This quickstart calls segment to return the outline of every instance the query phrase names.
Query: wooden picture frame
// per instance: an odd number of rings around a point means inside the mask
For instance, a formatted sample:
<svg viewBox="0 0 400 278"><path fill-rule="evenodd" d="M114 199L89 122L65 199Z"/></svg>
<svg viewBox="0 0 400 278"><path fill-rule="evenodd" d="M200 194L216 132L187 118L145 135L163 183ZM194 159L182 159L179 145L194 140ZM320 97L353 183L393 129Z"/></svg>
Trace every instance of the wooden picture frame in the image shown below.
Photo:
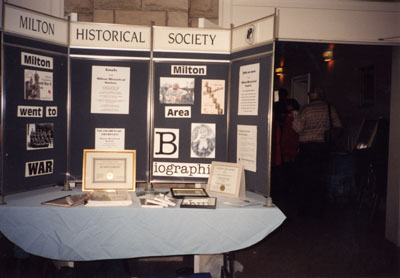
<svg viewBox="0 0 400 278"><path fill-rule="evenodd" d="M122 190L135 191L136 185L136 150L122 150L118 151L110 150L99 150L83 149L83 156L82 187L82 191L107 190Z"/></svg>

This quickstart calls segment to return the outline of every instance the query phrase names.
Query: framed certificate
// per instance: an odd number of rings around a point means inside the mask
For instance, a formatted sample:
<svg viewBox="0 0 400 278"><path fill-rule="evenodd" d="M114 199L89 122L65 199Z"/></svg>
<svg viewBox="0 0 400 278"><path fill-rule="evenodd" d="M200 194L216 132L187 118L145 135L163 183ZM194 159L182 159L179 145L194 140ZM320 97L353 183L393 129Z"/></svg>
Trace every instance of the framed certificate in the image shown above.
<svg viewBox="0 0 400 278"><path fill-rule="evenodd" d="M189 197L208 197L208 195L206 191L202 188L171 188L171 195L175 198L182 199L180 198Z"/></svg>
<svg viewBox="0 0 400 278"><path fill-rule="evenodd" d="M185 197L182 201L180 207L183 208L202 208L215 209L216 207L217 198L215 197L207 197L203 198L199 197Z"/></svg>
<svg viewBox="0 0 400 278"><path fill-rule="evenodd" d="M83 153L82 191L105 190L123 190L134 191L136 182L136 150L123 150L119 151L103 150L93 150L85 149Z"/></svg>
<svg viewBox="0 0 400 278"><path fill-rule="evenodd" d="M211 170L206 189L207 189L207 192L228 197L234 197L236 198L245 196L245 185L244 172L243 165L237 163L219 162L213 161L211 165Z"/></svg>

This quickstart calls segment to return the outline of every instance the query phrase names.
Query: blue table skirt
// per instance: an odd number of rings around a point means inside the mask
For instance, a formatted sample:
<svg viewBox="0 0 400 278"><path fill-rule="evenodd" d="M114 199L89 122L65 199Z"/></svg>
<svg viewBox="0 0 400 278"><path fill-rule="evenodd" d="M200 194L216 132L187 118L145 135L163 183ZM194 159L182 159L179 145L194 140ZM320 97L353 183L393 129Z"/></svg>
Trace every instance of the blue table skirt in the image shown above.
<svg viewBox="0 0 400 278"><path fill-rule="evenodd" d="M70 261L81 261L179 255L198 254L218 254L245 248L260 241L279 226L285 219L285 215L276 207L265 207L261 205L237 208L225 205L223 201L228 198L218 197L217 204L217 209L192 209L176 207L164 208L141 208L136 193L132 192L133 204L125 207L86 207L82 205L75 207L58 207L41 205L42 202L66 195L80 193L80 188L75 189L71 192L63 192L61 187L50 187L12 195L6 196L5 200L8 204L0 206L0 231L11 241L28 252L32 254L52 259ZM246 199L266 202L264 197L247 191Z"/></svg>

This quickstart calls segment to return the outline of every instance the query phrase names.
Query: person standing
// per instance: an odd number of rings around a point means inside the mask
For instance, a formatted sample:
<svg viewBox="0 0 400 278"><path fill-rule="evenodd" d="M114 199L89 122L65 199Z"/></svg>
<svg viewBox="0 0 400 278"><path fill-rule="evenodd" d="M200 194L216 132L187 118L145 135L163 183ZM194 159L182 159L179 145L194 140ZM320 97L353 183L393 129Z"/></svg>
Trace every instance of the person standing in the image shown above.
<svg viewBox="0 0 400 278"><path fill-rule="evenodd" d="M299 151L298 160L299 170L300 212L308 215L312 214L317 215L323 212L326 201L326 181L327 169L329 158L329 153L327 144L325 143L324 134L330 127L329 113L328 104L325 100L325 95L322 88L316 88L309 92L309 97L310 103L302 107L297 115L294 119L292 125L293 130L299 135ZM333 126L341 128L342 124L335 108L330 104L331 117Z"/></svg>

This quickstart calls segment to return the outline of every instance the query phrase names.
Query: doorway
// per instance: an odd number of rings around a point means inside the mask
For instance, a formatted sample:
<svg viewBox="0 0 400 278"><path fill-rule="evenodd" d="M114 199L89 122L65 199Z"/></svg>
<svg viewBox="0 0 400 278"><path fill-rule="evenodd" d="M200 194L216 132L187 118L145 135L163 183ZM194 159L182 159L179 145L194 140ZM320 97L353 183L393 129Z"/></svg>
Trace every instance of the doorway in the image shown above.
<svg viewBox="0 0 400 278"><path fill-rule="evenodd" d="M291 83L291 93L290 97L296 99L298 102L300 106L302 106L308 103L308 93L310 89L310 73L307 73L307 74L296 76L292 78Z"/></svg>

